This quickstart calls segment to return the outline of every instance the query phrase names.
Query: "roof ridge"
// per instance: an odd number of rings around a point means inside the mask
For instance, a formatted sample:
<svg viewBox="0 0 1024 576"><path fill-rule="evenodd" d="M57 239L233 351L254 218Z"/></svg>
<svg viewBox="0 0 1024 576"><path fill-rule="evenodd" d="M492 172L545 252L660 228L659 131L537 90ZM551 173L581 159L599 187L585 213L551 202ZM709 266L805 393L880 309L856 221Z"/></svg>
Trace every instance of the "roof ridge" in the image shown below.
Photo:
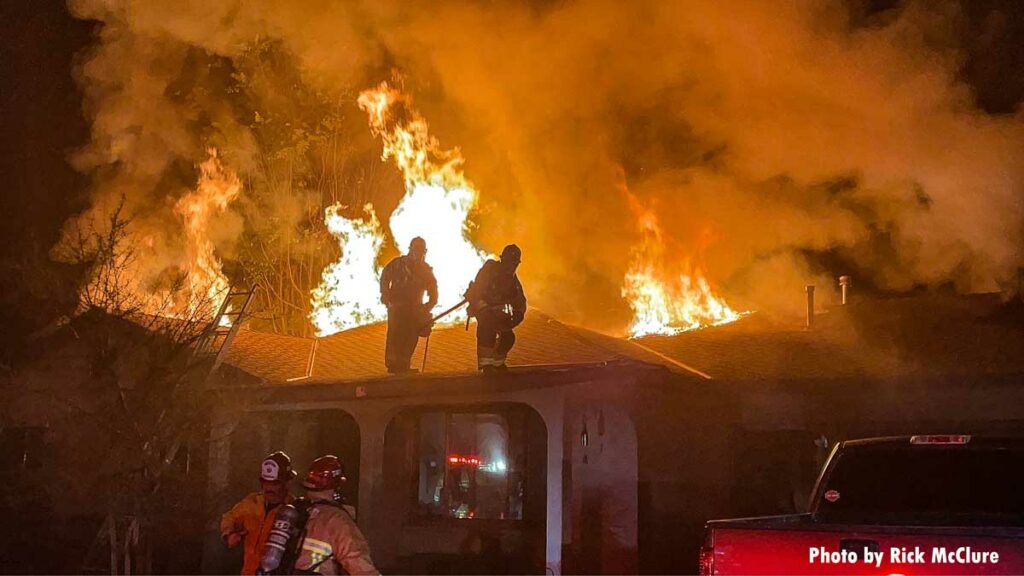
<svg viewBox="0 0 1024 576"><path fill-rule="evenodd" d="M617 351L594 341L578 333L587 329L565 323L540 310L533 309L538 313L548 322L553 322L566 329L569 334L580 343L594 346L610 353L617 358L631 359Z"/></svg>
<svg viewBox="0 0 1024 576"><path fill-rule="evenodd" d="M708 380L713 380L712 376L700 370L686 364L658 351L633 341L633 340L626 338L625 341L629 344L635 346L653 354L674 365L685 370Z"/></svg>
<svg viewBox="0 0 1024 576"><path fill-rule="evenodd" d="M586 338L585 333L594 334L609 338L618 343L638 348L654 355L668 363L707 380L714 379L711 375L632 340L628 338L617 337L604 335L599 332L582 327L567 324L556 319L545 313L538 311L550 321L556 322L567 329L573 337L582 343L591 345L610 353L618 359L646 361L641 358L633 357L607 346L592 338Z"/></svg>

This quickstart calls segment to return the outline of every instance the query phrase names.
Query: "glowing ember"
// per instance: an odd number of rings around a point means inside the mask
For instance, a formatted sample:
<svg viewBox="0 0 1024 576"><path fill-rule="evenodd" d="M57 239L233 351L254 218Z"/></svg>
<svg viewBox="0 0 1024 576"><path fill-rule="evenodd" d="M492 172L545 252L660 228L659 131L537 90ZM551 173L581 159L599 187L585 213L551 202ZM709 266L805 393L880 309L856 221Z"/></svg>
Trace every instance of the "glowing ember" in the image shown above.
<svg viewBox="0 0 1024 576"><path fill-rule="evenodd" d="M466 235L470 226L468 216L477 199L477 192L462 172L463 159L458 149L442 150L436 139L429 135L427 122L410 106L411 99L382 82L378 87L364 91L358 98L358 105L368 113L372 132L383 140L382 160L393 159L404 175L406 193L389 219L390 230L397 246L404 254L412 237L424 237L428 247L428 260L438 280L438 309L445 309L459 302L465 289L488 255L475 247ZM357 326L383 320L387 311L380 305L371 306L371 302L379 302L379 269L373 263L384 239L380 231L349 225L374 238L375 242L363 240L349 246L342 237L344 253L360 252L352 256L354 268L346 275L324 275L322 283L313 293L313 321L320 336ZM464 309L445 318L445 322L457 323L465 319Z"/></svg>
<svg viewBox="0 0 1024 576"><path fill-rule="evenodd" d="M380 301L378 279L381 272L375 261L383 241L379 223L371 205L367 204L364 209L368 216L365 220L347 219L338 212L344 207L337 205L329 207L326 211L326 224L328 229L339 241L342 252L340 259L324 271L321 284L314 289L312 297L313 307L311 319L318 334L325 335L380 320L386 317L386 309Z"/></svg>
<svg viewBox="0 0 1024 576"><path fill-rule="evenodd" d="M707 279L699 267L684 265L684 272L665 274L665 245L661 230L654 212L641 206L631 197L643 236L642 243L632 250L632 264L625 277L622 295L635 313L629 329L629 335L634 338L654 334L669 335L710 326L723 324L737 320L741 315L730 308L723 299L715 295Z"/></svg>
<svg viewBox="0 0 1024 576"><path fill-rule="evenodd" d="M200 165L200 177L196 190L182 197L175 206L176 211L182 218L187 238L186 253L188 260L185 270L187 298L185 305L189 317L212 317L217 313L228 293L229 284L222 271L221 261L216 257L209 232L214 219L225 211L230 202L238 196L241 190L241 182L235 173L224 169L218 159L216 149L210 149L208 159Z"/></svg>

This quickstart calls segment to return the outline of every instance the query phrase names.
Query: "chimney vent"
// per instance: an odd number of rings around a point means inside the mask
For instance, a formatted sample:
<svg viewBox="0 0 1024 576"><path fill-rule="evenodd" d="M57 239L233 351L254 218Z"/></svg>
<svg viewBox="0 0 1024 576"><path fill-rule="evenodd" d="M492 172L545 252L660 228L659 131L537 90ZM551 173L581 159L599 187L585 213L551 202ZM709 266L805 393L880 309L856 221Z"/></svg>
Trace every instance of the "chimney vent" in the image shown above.
<svg viewBox="0 0 1024 576"><path fill-rule="evenodd" d="M814 295L815 285L806 285L807 302L807 306L806 329L809 330L813 328L814 314Z"/></svg>
<svg viewBox="0 0 1024 576"><path fill-rule="evenodd" d="M841 301L842 305L846 305L848 302L848 293L851 286L851 277L848 275L843 275L839 277L839 282L841 289Z"/></svg>

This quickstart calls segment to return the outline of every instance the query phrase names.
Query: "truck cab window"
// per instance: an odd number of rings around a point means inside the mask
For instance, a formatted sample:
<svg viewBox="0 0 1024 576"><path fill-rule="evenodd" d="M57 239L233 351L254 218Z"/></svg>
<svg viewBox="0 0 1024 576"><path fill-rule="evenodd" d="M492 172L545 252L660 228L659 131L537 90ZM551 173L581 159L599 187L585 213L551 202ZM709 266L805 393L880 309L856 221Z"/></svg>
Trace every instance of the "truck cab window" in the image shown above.
<svg viewBox="0 0 1024 576"><path fill-rule="evenodd" d="M858 522L881 521L917 525L980 524L995 526L1024 526L1024 495L1019 484L1024 471L1024 451L1017 449L967 449L939 447L924 449L907 446L900 448L884 447L849 448L839 459L830 475L826 488L834 491L833 501L822 500L819 504L819 516L830 520Z"/></svg>

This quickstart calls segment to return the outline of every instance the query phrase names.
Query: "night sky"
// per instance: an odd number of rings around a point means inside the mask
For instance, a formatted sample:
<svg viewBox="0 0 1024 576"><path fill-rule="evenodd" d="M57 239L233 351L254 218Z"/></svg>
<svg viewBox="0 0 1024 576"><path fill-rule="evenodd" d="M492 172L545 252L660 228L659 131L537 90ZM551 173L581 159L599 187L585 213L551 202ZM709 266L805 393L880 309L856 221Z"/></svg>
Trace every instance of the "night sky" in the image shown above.
<svg viewBox="0 0 1024 576"><path fill-rule="evenodd" d="M81 111L81 97L71 76L75 54L89 43L93 27L90 23L72 19L60 0L42 0L32 2L4 1L0 18L2 45L0 76L3 114L0 147L0 163L4 184L2 211L4 231L3 255L7 258L30 249L45 251L56 239L59 226L84 200L87 180L75 172L67 162L68 152L88 139L88 127Z"/></svg>

